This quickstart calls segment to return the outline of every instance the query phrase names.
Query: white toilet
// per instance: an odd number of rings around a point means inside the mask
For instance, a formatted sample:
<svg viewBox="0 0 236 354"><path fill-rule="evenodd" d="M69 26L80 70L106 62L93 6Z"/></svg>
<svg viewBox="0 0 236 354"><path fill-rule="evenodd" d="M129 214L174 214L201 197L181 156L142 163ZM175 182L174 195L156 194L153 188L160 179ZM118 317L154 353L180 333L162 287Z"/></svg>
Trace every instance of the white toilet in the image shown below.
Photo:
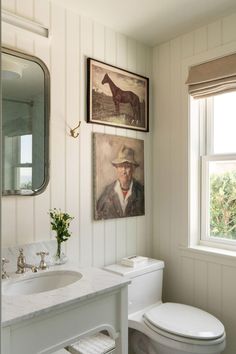
<svg viewBox="0 0 236 354"><path fill-rule="evenodd" d="M104 268L112 272L128 278L132 281L128 288L129 336L129 354L221 354L225 347L225 332L223 324L215 317L204 311L194 307L186 305L174 303L162 303L162 285L164 261L149 259L145 262L133 268L117 264L111 265Z"/></svg>

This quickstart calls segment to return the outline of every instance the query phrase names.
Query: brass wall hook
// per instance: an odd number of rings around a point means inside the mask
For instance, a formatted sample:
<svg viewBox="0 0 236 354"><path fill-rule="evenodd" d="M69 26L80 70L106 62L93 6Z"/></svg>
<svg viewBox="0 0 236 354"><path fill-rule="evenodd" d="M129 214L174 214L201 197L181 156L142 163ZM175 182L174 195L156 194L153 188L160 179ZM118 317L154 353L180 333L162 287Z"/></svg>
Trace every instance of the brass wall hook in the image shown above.
<svg viewBox="0 0 236 354"><path fill-rule="evenodd" d="M79 132L76 132L77 129L79 129L81 122L80 120L79 123L74 129L70 129L70 134L73 138L77 138L79 136Z"/></svg>

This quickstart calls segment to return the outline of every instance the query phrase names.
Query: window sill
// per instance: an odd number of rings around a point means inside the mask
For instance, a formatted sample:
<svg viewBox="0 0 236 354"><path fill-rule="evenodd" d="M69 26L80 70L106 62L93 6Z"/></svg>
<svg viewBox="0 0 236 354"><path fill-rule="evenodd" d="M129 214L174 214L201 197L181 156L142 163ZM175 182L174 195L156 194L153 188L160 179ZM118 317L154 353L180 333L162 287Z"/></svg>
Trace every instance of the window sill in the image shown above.
<svg viewBox="0 0 236 354"><path fill-rule="evenodd" d="M179 248L183 255L188 256L188 258L191 253L192 258L194 258L209 262L213 262L224 265L236 267L236 251L227 250L223 249L216 248L200 245L196 245L194 246L186 247L180 246Z"/></svg>

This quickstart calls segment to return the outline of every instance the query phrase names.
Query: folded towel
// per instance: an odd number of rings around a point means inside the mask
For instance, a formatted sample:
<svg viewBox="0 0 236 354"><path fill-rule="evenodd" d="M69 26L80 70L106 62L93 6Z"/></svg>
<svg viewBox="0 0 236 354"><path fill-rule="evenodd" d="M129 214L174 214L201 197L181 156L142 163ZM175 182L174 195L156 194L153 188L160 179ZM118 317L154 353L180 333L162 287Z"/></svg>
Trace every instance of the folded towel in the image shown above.
<svg viewBox="0 0 236 354"><path fill-rule="evenodd" d="M90 337L83 338L74 344L67 347L65 348L72 354L108 354L112 352L115 348L115 340L114 340L110 337L109 336L102 333L97 333L97 334L89 336Z"/></svg>

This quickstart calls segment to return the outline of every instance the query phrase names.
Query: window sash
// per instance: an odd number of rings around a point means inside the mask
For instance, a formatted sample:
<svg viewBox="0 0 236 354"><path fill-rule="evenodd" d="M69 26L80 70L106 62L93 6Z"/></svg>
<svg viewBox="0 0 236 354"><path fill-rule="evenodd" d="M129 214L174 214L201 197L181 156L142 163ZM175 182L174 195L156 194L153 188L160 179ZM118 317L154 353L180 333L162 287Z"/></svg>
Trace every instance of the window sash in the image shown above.
<svg viewBox="0 0 236 354"><path fill-rule="evenodd" d="M200 244L215 247L223 248L227 248L227 245L232 247L229 247L231 250L234 245L236 251L236 240L233 240L225 238L215 237L210 235L210 197L209 174L209 168L210 162L232 161L236 161L236 154L215 154L213 155L206 155L201 157L201 216L200 239Z"/></svg>

